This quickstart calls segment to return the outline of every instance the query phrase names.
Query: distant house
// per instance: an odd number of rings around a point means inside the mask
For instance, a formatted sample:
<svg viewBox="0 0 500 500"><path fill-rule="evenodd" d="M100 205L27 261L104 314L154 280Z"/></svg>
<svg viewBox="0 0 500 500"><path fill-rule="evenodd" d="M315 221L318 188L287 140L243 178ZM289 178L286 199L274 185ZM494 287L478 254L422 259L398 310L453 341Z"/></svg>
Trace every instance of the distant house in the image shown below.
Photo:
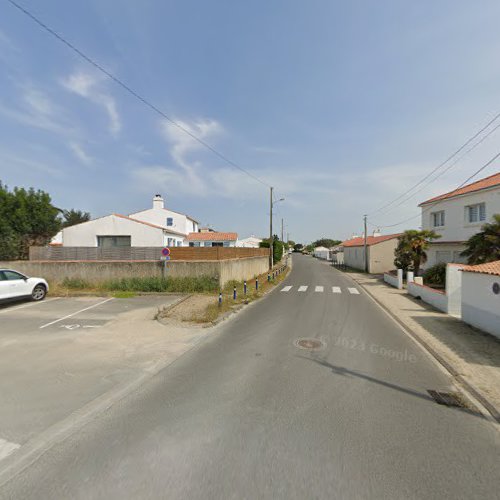
<svg viewBox="0 0 500 500"><path fill-rule="evenodd" d="M461 303L462 320L467 323L488 332L500 339L500 261L472 266L466 266L462 267L462 280Z"/></svg>
<svg viewBox="0 0 500 500"><path fill-rule="evenodd" d="M313 253L314 257L326 260L328 260L330 255L330 251L327 247L320 246L315 248L314 249Z"/></svg>
<svg viewBox="0 0 500 500"><path fill-rule="evenodd" d="M128 246L137 247L160 246L180 246L187 245L186 240L189 233L198 231L198 222L189 216L165 208L163 198L157 194L153 199L153 207L127 216L120 214L113 214L65 228L52 240L51 245L61 246L106 247L119 247Z"/></svg>
<svg viewBox="0 0 500 500"><path fill-rule="evenodd" d="M186 237L187 244L191 247L235 247L238 237L237 233L231 232L220 232L210 231L208 232L201 232L191 233Z"/></svg>
<svg viewBox="0 0 500 500"><path fill-rule="evenodd" d="M460 254L465 248L465 242L472 236L481 230L481 225L491 221L494 214L500 213L500 172L467 185L459 189L443 194L422 202L419 206L422 210L422 229L432 230L441 235L441 238L432 242L427 252L428 260L424 265L425 269L439 263L462 263L466 261Z"/></svg>
<svg viewBox="0 0 500 500"><path fill-rule="evenodd" d="M368 273L379 274L394 268L394 252L397 246L399 234L368 236L367 242ZM344 250L344 264L355 269L364 270L365 266L364 237L356 237L341 243Z"/></svg>
<svg viewBox="0 0 500 500"><path fill-rule="evenodd" d="M238 247L253 248L259 248L260 244L263 240L252 235L252 236L242 239L238 239L236 243L237 248Z"/></svg>

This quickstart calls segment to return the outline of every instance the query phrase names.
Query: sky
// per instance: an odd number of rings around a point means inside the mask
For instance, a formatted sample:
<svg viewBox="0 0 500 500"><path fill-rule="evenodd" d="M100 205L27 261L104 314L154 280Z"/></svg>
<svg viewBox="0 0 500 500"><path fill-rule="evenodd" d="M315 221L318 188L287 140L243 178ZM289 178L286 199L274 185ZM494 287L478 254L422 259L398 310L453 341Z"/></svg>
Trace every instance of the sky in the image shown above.
<svg viewBox="0 0 500 500"><path fill-rule="evenodd" d="M151 207L153 194L162 193L167 205L221 231L237 231L240 237L269 234L269 186L274 186L276 198L274 224L279 229L282 217L290 239L306 243L324 236L342 240L363 231L363 214L368 213L369 230L379 226L384 235L420 226L418 202L455 188L500 150L500 130L433 182L413 196L406 196L385 210L377 210L406 191L449 156L500 111L499 1L423 0L417 3L403 0L273 0L248 2L187 0L88 0L83 2L19 0L20 4L187 130L260 180L255 180L218 157L135 98L40 27L5 0L0 0L0 180L9 186L33 187L49 192L56 207L89 211L94 218L114 212L127 214ZM492 163L478 178L500 171L500 160ZM414 216L410 222L385 228Z"/></svg>

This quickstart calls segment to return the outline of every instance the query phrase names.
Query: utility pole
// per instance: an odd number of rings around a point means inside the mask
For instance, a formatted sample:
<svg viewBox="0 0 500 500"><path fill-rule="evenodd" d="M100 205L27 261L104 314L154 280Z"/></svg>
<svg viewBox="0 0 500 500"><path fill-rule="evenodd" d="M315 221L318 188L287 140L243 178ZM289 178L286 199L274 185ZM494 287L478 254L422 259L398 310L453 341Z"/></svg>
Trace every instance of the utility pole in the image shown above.
<svg viewBox="0 0 500 500"><path fill-rule="evenodd" d="M284 222L282 217L281 222L281 241L284 245Z"/></svg>
<svg viewBox="0 0 500 500"><path fill-rule="evenodd" d="M364 264L365 272L368 273L368 264L367 245L367 215L364 215Z"/></svg>
<svg viewBox="0 0 500 500"><path fill-rule="evenodd" d="M273 222L273 187L270 187L270 246L269 265L269 269L273 269L273 230L272 226Z"/></svg>

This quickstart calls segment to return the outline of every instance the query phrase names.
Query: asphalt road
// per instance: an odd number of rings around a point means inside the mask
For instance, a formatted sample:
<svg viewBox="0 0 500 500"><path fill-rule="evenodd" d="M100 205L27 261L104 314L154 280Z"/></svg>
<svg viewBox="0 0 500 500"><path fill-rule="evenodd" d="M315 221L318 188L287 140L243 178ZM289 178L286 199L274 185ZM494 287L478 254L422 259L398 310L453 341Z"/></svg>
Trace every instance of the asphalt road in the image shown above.
<svg viewBox="0 0 500 500"><path fill-rule="evenodd" d="M1 498L38 499L135 499L139 498L194 499L315 499L392 499L498 499L500 488L500 455L499 434L492 424L477 414L436 404L427 394L427 389L448 390L452 387L448 376L347 276L309 257L295 257L293 271L284 283L269 296L222 325L213 335L173 363L150 381L64 441L47 450L38 460L4 485L0 492ZM320 340L324 347L317 351L299 349L294 342L304 337ZM299 285L309 287L300 293Z"/></svg>

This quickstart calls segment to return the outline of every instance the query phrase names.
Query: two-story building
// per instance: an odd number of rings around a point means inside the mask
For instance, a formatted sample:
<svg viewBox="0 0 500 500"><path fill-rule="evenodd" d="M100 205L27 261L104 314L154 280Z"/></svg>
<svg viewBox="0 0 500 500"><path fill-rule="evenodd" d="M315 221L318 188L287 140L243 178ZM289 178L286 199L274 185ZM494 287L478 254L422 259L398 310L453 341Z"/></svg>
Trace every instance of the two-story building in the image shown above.
<svg viewBox="0 0 500 500"><path fill-rule="evenodd" d="M422 210L422 229L434 231L442 237L432 242L427 253L428 259L425 265L425 269L439 263L448 263L453 262L462 263L466 260L460 255L465 249L465 243L472 236L481 230L482 225L492 221L493 215L500 213L500 172L490 176L462 187L462 188L443 194L422 202L419 206Z"/></svg>

